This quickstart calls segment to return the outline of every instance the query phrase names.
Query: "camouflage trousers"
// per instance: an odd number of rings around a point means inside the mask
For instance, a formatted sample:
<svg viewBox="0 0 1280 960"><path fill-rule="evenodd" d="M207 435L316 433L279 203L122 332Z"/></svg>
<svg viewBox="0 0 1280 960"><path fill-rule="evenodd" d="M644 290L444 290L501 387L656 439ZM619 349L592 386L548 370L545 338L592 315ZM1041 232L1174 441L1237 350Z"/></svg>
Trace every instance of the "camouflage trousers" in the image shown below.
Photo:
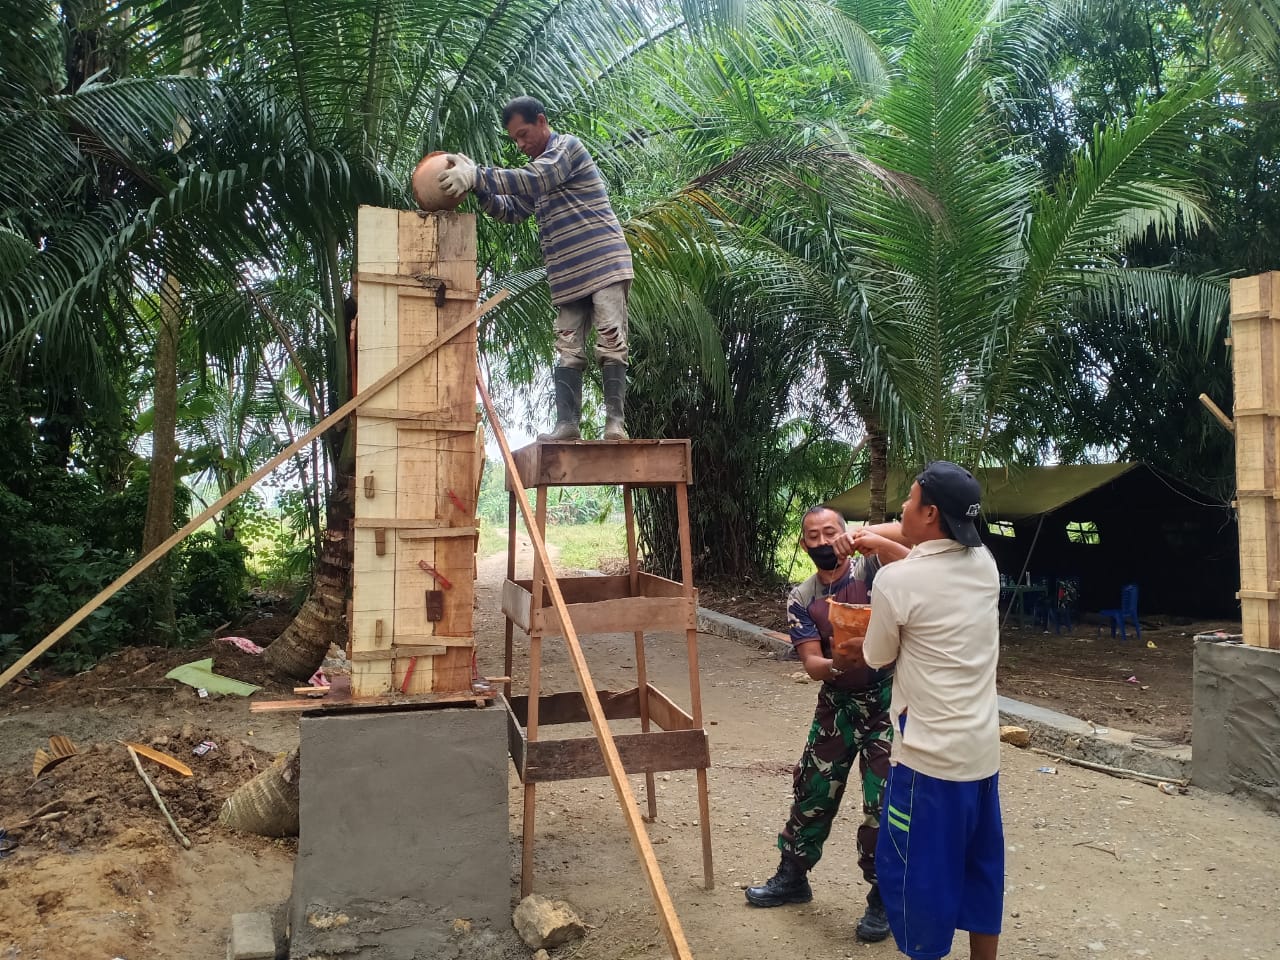
<svg viewBox="0 0 1280 960"><path fill-rule="evenodd" d="M820 690L814 720L801 758L794 771L794 801L788 821L777 839L780 851L811 869L818 862L836 816L855 760L858 764L862 788L862 820L857 832L858 865L868 883L876 883L875 854L884 785L888 772L892 738L891 722L888 711L891 697L891 677L874 687L856 692L841 691L824 684Z"/></svg>

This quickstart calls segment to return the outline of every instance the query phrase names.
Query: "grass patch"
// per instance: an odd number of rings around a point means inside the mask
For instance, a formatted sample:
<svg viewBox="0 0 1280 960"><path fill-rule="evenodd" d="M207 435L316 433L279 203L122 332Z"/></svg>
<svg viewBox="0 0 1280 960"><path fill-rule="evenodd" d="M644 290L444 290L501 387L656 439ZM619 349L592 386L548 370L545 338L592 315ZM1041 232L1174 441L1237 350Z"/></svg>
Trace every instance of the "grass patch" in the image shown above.
<svg viewBox="0 0 1280 960"><path fill-rule="evenodd" d="M558 549L558 564L563 567L578 569L596 569L602 558L626 557L626 532L623 522L548 525L547 540L552 549ZM507 550L507 531L505 526L482 524L478 555L484 557ZM518 522L517 529L524 533L524 523Z"/></svg>

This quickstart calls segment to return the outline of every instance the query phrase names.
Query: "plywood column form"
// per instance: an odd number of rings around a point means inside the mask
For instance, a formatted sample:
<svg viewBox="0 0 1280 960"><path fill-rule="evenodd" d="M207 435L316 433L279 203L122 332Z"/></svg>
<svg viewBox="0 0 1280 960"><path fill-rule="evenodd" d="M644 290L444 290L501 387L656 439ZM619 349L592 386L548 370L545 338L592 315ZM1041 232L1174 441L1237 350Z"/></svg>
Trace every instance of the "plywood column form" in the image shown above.
<svg viewBox="0 0 1280 960"><path fill-rule="evenodd" d="M471 325L359 409L356 425L356 509L353 590L349 648L354 697L470 690L472 665L476 483L479 467L475 394L476 328ZM475 215L413 212L361 206L358 221L358 287L357 370L360 381L370 383L468 315L478 299Z"/></svg>
<svg viewBox="0 0 1280 960"><path fill-rule="evenodd" d="M1237 490L1241 571L1241 600L1244 640L1249 645L1280 649L1280 468L1280 273L1273 272L1231 281L1231 327L1233 354Z"/></svg>

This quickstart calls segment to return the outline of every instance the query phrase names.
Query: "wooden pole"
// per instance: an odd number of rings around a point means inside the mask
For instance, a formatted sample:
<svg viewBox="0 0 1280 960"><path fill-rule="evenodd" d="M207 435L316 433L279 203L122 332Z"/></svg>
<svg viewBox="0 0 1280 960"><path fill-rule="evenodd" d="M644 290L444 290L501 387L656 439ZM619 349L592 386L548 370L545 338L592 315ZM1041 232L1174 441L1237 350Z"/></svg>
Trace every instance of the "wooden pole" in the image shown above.
<svg viewBox="0 0 1280 960"><path fill-rule="evenodd" d="M515 491L537 559L546 573L546 585L562 625L564 637L592 726L598 740L605 765L619 802L632 842L635 847L671 956L677 960L692 960L692 955L637 809L637 803L621 761L550 560L544 539L535 518L504 432L478 368L476 379L481 398L503 456L509 476L516 479Z"/></svg>
<svg viewBox="0 0 1280 960"><path fill-rule="evenodd" d="M1235 424L1207 394L1201 393L1199 396L1199 400L1227 431L1231 433L1235 432Z"/></svg>
<svg viewBox="0 0 1280 960"><path fill-rule="evenodd" d="M443 333L322 420L318 424L225 494L204 511L148 553L43 639L36 646L0 675L0 689L6 685L40 656L75 628L103 604L171 550L180 542L304 446L333 426L448 342L474 324L510 294L505 288L477 307L469 316L446 329Z"/></svg>
<svg viewBox="0 0 1280 960"><path fill-rule="evenodd" d="M638 580L639 566L632 488L630 484L623 484L624 515L627 541L630 595L634 597L639 594ZM649 694L645 642L645 633L637 630L634 634L636 657L638 703L642 733L650 732ZM648 822L655 822L657 815L656 806L655 779L652 771L646 771L645 776Z"/></svg>

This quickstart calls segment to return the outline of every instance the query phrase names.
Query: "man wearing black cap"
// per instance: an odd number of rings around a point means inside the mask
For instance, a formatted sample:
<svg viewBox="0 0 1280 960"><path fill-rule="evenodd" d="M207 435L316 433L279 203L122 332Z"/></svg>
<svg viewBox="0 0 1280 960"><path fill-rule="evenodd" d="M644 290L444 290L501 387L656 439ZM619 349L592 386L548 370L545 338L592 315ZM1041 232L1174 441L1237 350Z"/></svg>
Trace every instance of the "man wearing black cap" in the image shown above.
<svg viewBox="0 0 1280 960"><path fill-rule="evenodd" d="M863 657L872 668L896 664L890 714L895 732L876 855L877 875L889 922L899 949L913 960L936 960L949 954L956 929L970 932L970 960L996 960L1003 907L1004 845L998 795L999 729L995 681L999 642L998 619L999 576L994 560L982 544L975 523L980 513L980 486L967 469L939 460L918 475L902 508L901 535L912 548L904 559L885 565L877 575Z"/></svg>

